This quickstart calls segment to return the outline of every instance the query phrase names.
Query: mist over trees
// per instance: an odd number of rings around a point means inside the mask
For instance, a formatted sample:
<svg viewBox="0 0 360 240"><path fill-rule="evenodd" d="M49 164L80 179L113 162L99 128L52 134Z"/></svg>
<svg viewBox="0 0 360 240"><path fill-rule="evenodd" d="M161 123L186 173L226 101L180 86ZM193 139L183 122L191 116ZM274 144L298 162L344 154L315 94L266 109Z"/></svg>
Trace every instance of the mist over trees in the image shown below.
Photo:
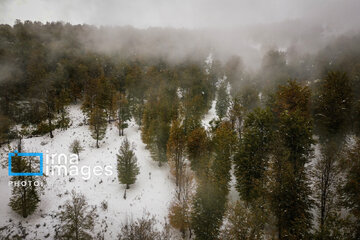
<svg viewBox="0 0 360 240"><path fill-rule="evenodd" d="M136 29L129 27L96 27L89 25L74 25L57 22L43 24L39 22L18 21L13 26L0 24L0 146L16 140L21 144L21 139L45 135L56 140L56 132L66 130L72 123L68 113L68 106L78 104L81 108L84 120L93 138L93 147L101 148L109 127L116 126L119 139L125 135L130 121L138 126L142 140L159 168L169 165L171 173L166 181L175 181L174 198L169 207L169 223L174 231L178 231L183 239L209 240L214 239L358 239L360 222L359 208L360 68L360 34L345 35L303 55L293 46L286 49L272 48L264 53L257 69L249 66L242 56L221 54L206 41L201 49L184 41L185 46L169 44L195 36L193 31L170 29ZM74 193L59 215L61 222L57 235L59 239L80 239L94 236L95 210L89 208L83 195ZM118 239L174 239L155 228L155 219L142 218L119 227ZM134 150L128 140L124 140L117 157L118 180L128 188L135 183L139 170ZM35 211L41 199L38 189L32 188L13 187L9 206L24 219ZM208 124L202 122L213 105L217 116ZM26 171L29 166L14 157L14 166L20 172ZM78 155L84 148L75 140L69 149ZM180 38L170 42L167 34ZM235 202L230 196L235 193L237 197ZM152 43L158 38L160 43Z"/></svg>

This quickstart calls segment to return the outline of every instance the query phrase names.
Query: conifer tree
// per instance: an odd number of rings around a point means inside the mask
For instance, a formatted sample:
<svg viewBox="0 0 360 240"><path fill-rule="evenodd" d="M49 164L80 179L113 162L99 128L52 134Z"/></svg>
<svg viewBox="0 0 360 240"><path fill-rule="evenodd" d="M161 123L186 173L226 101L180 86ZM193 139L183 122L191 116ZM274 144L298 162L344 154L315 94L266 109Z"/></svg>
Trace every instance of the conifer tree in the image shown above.
<svg viewBox="0 0 360 240"><path fill-rule="evenodd" d="M270 156L271 144L273 128L273 118L272 114L269 110L257 109L247 115L244 121L242 139L240 140L237 152L234 157L235 169L235 175L237 179L237 184L236 186L240 194L242 199L248 203L255 199L263 194L263 190L266 186L265 172L268 167L268 160Z"/></svg>
<svg viewBox="0 0 360 240"><path fill-rule="evenodd" d="M176 186L179 187L179 182L181 181L183 170L184 164L185 140L185 136L183 127L179 121L180 120L174 120L171 127L169 139L167 145L167 157L169 162L173 169L172 172L174 173L175 177Z"/></svg>
<svg viewBox="0 0 360 240"><path fill-rule="evenodd" d="M130 114L129 104L124 94L119 94L117 97L117 115L118 121L117 126L119 130L119 136L123 136L124 132L124 129L129 125L125 122L129 120L130 120L131 115Z"/></svg>
<svg viewBox="0 0 360 240"><path fill-rule="evenodd" d="M237 134L237 135L240 140L242 136L241 135L243 120L245 114L245 110L240 103L239 99L237 98L236 98L232 101L231 106L231 107L229 111L229 119L231 123L232 129L234 129Z"/></svg>
<svg viewBox="0 0 360 240"><path fill-rule="evenodd" d="M315 100L315 116L314 116L316 125L321 137L326 137L325 138L340 134L349 129L346 129L349 124L351 110L353 98L352 97L352 93L351 84L349 79L345 73L335 72L329 72L327 76L323 79L318 90L317 98Z"/></svg>
<svg viewBox="0 0 360 240"><path fill-rule="evenodd" d="M217 114L220 120L225 116L226 116L230 103L229 95L227 91L227 83L226 81L222 81L219 86L218 92L217 94L216 111Z"/></svg>
<svg viewBox="0 0 360 240"><path fill-rule="evenodd" d="M272 184L270 198L271 205L277 220L278 236L279 239L289 238L300 239L308 238L310 232L312 217L311 210L313 203L310 197L311 193L308 173L305 165L308 163L312 153L311 143L313 143L311 127L311 121L303 117L301 113L297 112L284 112L280 117L279 135L273 138L278 140L274 142L275 146L273 154L274 158L272 164Z"/></svg>
<svg viewBox="0 0 360 240"><path fill-rule="evenodd" d="M273 110L276 114L277 126L277 130L272 142L274 147L272 152L273 158L271 162L270 201L277 222L278 236L279 239L305 239L309 238L312 220L313 217L311 211L313 202L310 196L311 192L309 178L309 173L306 167L312 157L313 152L312 145L314 141L312 137L312 122L309 113L309 107L310 94L306 87L300 87L295 81L290 81L287 85L280 87L276 95L274 108ZM304 99L300 101L293 99Z"/></svg>
<svg viewBox="0 0 360 240"><path fill-rule="evenodd" d="M234 146L236 142L236 136L229 121L224 122L220 123L219 127L216 128L212 142L212 144L214 151L214 158L211 164L211 169L214 179L215 183L219 185L223 189L225 194L228 194L229 183L231 179L231 175L230 173L232 162L232 158Z"/></svg>
<svg viewBox="0 0 360 240"><path fill-rule="evenodd" d="M85 197L82 193L77 193L73 190L71 193L71 200L67 200L62 210L59 214L60 226L56 230L55 239L69 239L74 240L91 239L95 239L93 232L95 221L97 216L95 207L90 207L86 201Z"/></svg>
<svg viewBox="0 0 360 240"><path fill-rule="evenodd" d="M78 156L78 160L80 160L79 153L80 155L80 151L81 153L84 149L81 144L79 140L75 139L70 146L70 152L71 152L77 155Z"/></svg>
<svg viewBox="0 0 360 240"><path fill-rule="evenodd" d="M106 131L107 124L106 117L104 110L97 107L96 107L92 110L89 121L90 129L92 132L92 136L96 141L96 147L99 148L99 140L101 140L104 138Z"/></svg>
<svg viewBox="0 0 360 240"><path fill-rule="evenodd" d="M193 230L195 234L195 239L202 240L211 240L218 239L218 237L225 210L226 195L225 195L223 190L218 185L211 182L207 179L208 180L202 180L198 186L194 198L192 207L191 220L192 218L191 225Z"/></svg>
<svg viewBox="0 0 360 240"><path fill-rule="evenodd" d="M12 194L9 205L14 211L20 215L25 218L33 213L37 208L40 201L40 196L43 189L43 185L38 186L34 184L34 181L40 181L44 185L44 181L37 176L12 176L10 180L14 183L12 190ZM14 173L30 172L34 172L39 171L37 165L38 159L31 157L25 157L14 156L12 158L12 162L11 166ZM14 184L19 182L21 184Z"/></svg>
<svg viewBox="0 0 360 240"><path fill-rule="evenodd" d="M135 155L134 149L131 145L127 138L125 138L119 150L119 154L117 154L117 162L118 178L121 184L126 184L126 189L128 189L129 189L131 184L135 183L137 176L139 173L139 168L137 164L137 159ZM126 190L125 191L124 198L126 198Z"/></svg>
<svg viewBox="0 0 360 240"><path fill-rule="evenodd" d="M210 156L209 151L210 141L204 128L202 127L198 127L189 133L187 139L187 155L191 163L191 169L197 172L199 176L202 172L203 173L204 166L208 160L209 154Z"/></svg>
<svg viewBox="0 0 360 240"><path fill-rule="evenodd" d="M0 115L0 146L5 143L9 141L10 135L10 129L12 125L12 123L9 118L3 115Z"/></svg>

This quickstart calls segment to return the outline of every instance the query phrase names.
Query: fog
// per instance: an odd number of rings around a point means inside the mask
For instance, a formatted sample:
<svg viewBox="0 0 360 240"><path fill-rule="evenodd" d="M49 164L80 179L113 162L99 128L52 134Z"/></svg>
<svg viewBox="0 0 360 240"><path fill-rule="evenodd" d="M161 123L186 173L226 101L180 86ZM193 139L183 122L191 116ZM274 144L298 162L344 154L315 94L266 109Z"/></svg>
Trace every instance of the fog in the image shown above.
<svg viewBox="0 0 360 240"><path fill-rule="evenodd" d="M97 50L111 52L115 49L129 48L129 42L133 46L132 51L140 51L152 55L162 56L171 60L187 58L191 53L198 56L211 51L220 59L226 59L232 55L240 55L248 66L255 68L259 66L264 52L272 48L285 49L291 47L301 54L317 51L340 35L357 33L360 26L360 1L356 0L277 0L273 1L263 0L134 0L109 0L105 1L93 0L0 0L0 22L12 25L16 19L46 22L60 21L73 24L90 24L98 27L106 26L101 33L94 31L83 40L90 47ZM112 27L123 26L115 31Z"/></svg>

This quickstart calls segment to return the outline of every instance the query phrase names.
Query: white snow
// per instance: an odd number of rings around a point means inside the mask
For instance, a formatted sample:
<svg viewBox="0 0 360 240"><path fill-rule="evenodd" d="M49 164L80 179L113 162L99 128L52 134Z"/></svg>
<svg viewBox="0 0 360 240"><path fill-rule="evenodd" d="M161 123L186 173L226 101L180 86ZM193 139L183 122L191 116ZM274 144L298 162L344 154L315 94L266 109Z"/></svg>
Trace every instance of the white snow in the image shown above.
<svg viewBox="0 0 360 240"><path fill-rule="evenodd" d="M127 200L123 199L124 185L120 184L117 178L116 161L116 155L124 137L118 136L118 130L113 123L108 126L105 138L101 142L99 150L95 146L95 140L91 137L88 125L78 126L84 118L79 105L69 107L70 118L73 122L72 126L64 131L55 131L53 140L47 136L24 139L24 149L32 152L37 151L70 155L69 146L74 139L79 139L85 149L80 155L79 167L84 166L103 166L112 166L113 175L109 176L104 175L98 176L92 175L89 180L84 180L82 175L75 176L73 181L69 182L70 176L48 176L46 187L39 206L34 214L25 219L18 215L8 206L11 190L8 184L10 179L7 168L0 170L0 191L1 195L0 202L0 227L9 224L9 218L14 223L21 221L29 234L28 239L42 239L50 232L49 240L53 238L54 230L53 226L57 223L57 219L52 217L70 196L68 193L73 189L84 194L90 205L96 205L99 216L96 231L100 231L100 222L105 221L109 227L104 239L114 239L120 231L120 226L128 220L139 218L148 213L155 216L160 223L164 221L168 214L168 208L173 196L175 186L167 165L160 167L152 159L141 138L141 132L135 122L131 121L125 132L125 136L136 145L136 154L140 171L135 184L131 185L127 193ZM105 212L100 206L102 201L107 201L109 207ZM2 147L1 152L7 151ZM41 225L36 227L37 223Z"/></svg>
<svg viewBox="0 0 360 240"><path fill-rule="evenodd" d="M202 120L202 124L206 131L207 130L211 128L209 127L211 127L209 122L215 118L217 118L217 116L215 108L216 104L216 100L215 99L212 103L211 109L209 111L204 117Z"/></svg>

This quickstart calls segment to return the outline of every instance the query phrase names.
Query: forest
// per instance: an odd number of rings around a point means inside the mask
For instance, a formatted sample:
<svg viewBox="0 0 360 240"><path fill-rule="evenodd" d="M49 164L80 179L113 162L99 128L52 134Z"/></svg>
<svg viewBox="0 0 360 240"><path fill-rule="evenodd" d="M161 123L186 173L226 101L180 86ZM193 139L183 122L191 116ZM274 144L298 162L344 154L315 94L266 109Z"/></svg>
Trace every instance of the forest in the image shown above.
<svg viewBox="0 0 360 240"><path fill-rule="evenodd" d="M99 27L58 22L43 23L17 20L13 26L0 24L0 140L2 155L1 166L7 170L7 149L25 151L23 143L26 139L45 138L55 142L58 134L70 128L74 122L68 109L78 105L81 110L81 124L89 130L94 149L106 150L110 128L114 127L119 141L118 154L111 153L116 164L117 182L125 185L125 190L117 193L121 198L127 199L141 169L138 165L140 158L135 152L138 144L127 139L127 129L135 123L143 141L158 169L169 167L171 181L174 187L165 223L146 215L126 224L116 226L117 232L111 237L106 238L106 220L99 225L96 211L104 211L109 207L105 201L96 207L87 201L80 188L69 193L70 197L55 214L58 222L55 226L48 225L50 239L162 239L236 240L245 239L360 239L360 34L345 35L337 38L310 54L302 54L293 48L282 50L277 48L269 49L262 57L260 67L254 70L247 66L241 55L219 57L206 46L191 54L184 53L180 58L174 58L163 51L150 51L157 40L153 37L153 42L145 43L140 36L164 36L168 33L184 39L191 33L166 29L139 30L128 27ZM34 186L12 186L9 206L24 222L37 212L45 190ZM0 222L0 239L26 239L26 229L20 224ZM115 37L127 36L117 48L101 49L94 47L100 37L109 37L109 31ZM78 139L66 146L83 161L86 146ZM14 172L26 172L34 166L20 158L14 158L12 167ZM44 176L11 176L12 181L47 181ZM203 119L213 107L216 116L204 126ZM231 192L237 195L235 199L229 196Z"/></svg>

